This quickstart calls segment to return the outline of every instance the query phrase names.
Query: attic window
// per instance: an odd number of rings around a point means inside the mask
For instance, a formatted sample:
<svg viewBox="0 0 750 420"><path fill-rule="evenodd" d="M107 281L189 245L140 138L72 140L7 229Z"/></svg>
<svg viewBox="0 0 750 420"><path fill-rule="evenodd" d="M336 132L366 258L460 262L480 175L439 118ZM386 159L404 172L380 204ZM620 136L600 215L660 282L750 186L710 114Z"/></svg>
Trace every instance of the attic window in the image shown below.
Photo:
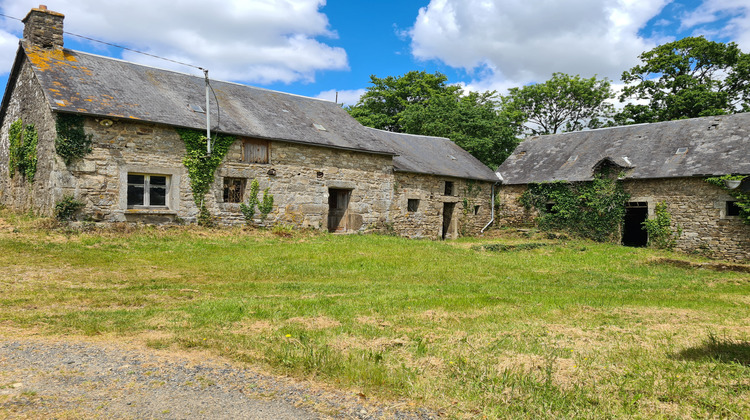
<svg viewBox="0 0 750 420"><path fill-rule="evenodd" d="M327 131L325 127L322 125L317 123L313 123L313 125L317 130L322 131Z"/></svg>
<svg viewBox="0 0 750 420"><path fill-rule="evenodd" d="M452 155L448 155L448 157L452 160L457 160L457 158Z"/></svg>
<svg viewBox="0 0 750 420"><path fill-rule="evenodd" d="M524 151L520 151L516 156L519 158L523 156L528 152Z"/></svg>
<svg viewBox="0 0 750 420"><path fill-rule="evenodd" d="M679 147L675 153L677 155L682 154L686 154L688 150L688 148L686 147Z"/></svg>
<svg viewBox="0 0 750 420"><path fill-rule="evenodd" d="M189 104L188 106L193 112L200 113L205 113L204 109L199 105L195 104Z"/></svg>
<svg viewBox="0 0 750 420"><path fill-rule="evenodd" d="M573 155L575 156L570 156L568 160L569 162L573 162L577 160L578 159L578 155Z"/></svg>

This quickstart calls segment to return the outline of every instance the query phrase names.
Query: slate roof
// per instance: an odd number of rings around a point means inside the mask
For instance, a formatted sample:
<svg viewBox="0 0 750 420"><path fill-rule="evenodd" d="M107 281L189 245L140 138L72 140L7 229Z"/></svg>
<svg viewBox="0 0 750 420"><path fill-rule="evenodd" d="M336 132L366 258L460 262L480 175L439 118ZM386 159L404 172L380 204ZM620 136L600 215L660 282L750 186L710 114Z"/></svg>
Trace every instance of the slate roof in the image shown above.
<svg viewBox="0 0 750 420"><path fill-rule="evenodd" d="M52 110L97 116L123 118L205 130L205 114L195 112L188 106L194 104L205 108L205 78L141 65L116 59L70 50L47 50L23 46L21 51L26 54L51 106ZM338 105L332 102L262 89L239 84L210 80L220 106L220 118L216 117L215 98L211 97L212 110L211 119L212 128L220 121L217 131L235 135L285 141L384 154L395 154L379 138L360 124Z"/></svg>
<svg viewBox="0 0 750 420"><path fill-rule="evenodd" d="M681 120L533 137L522 142L513 153L498 169L505 184L523 184L556 181L583 181L592 179L594 168L605 159L625 169L625 179L644 179L722 175L727 173L750 174L750 112L730 115Z"/></svg>
<svg viewBox="0 0 750 420"><path fill-rule="evenodd" d="M397 153L393 161L395 171L427 174L495 182L500 181L492 170L447 138L398 133L369 128L367 129L377 136Z"/></svg>

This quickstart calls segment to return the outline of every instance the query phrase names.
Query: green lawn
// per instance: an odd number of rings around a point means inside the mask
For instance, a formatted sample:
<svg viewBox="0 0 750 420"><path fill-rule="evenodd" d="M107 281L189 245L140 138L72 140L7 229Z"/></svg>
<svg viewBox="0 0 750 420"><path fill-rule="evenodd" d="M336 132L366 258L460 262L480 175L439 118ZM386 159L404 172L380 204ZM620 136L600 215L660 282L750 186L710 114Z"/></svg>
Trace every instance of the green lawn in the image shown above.
<svg viewBox="0 0 750 420"><path fill-rule="evenodd" d="M458 418L494 417L750 417L750 273L682 268L660 261L664 257L698 261L687 256L580 241L506 237L439 242L370 235L341 236L304 232L286 238L255 231L139 228L132 231L82 233L42 228L48 221L27 219L4 212L0 224L0 328L28 328L55 335L74 334L134 337L157 349L200 349L300 377L308 377L384 399L403 398ZM477 244L517 244L494 251L478 250Z"/></svg>

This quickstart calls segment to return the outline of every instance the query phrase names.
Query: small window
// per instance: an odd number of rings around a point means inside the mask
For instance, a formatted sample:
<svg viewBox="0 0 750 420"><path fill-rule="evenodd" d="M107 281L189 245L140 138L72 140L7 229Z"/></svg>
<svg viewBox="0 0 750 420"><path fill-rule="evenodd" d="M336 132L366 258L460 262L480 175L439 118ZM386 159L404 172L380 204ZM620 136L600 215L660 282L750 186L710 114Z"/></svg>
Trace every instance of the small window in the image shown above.
<svg viewBox="0 0 750 420"><path fill-rule="evenodd" d="M726 204L726 216L739 216L740 214L740 208L737 203L737 201L727 201Z"/></svg>
<svg viewBox="0 0 750 420"><path fill-rule="evenodd" d="M474 208L474 215L478 215L480 209L480 205L475 205Z"/></svg>
<svg viewBox="0 0 750 420"><path fill-rule="evenodd" d="M269 156L270 142L263 140L252 139L254 140L245 140L243 143L243 154L242 161L246 163L256 163L265 164L269 163Z"/></svg>
<svg viewBox="0 0 750 420"><path fill-rule="evenodd" d="M557 210L555 208L555 203L553 202L547 202L549 203L545 203L545 210L547 213L556 214L557 212Z"/></svg>
<svg viewBox="0 0 750 420"><path fill-rule="evenodd" d="M148 207L168 207L169 176L164 175L139 174L128 174L127 179L127 208Z"/></svg>
<svg viewBox="0 0 750 420"><path fill-rule="evenodd" d="M223 201L226 203L239 203L243 202L243 199L246 182L245 178L229 178L224 178Z"/></svg>
<svg viewBox="0 0 750 420"><path fill-rule="evenodd" d="M445 181L444 194L446 196L451 196L453 195L453 191L454 183L451 181Z"/></svg>
<svg viewBox="0 0 750 420"><path fill-rule="evenodd" d="M418 210L420 200L418 199L408 199L407 208L408 212L417 212Z"/></svg>

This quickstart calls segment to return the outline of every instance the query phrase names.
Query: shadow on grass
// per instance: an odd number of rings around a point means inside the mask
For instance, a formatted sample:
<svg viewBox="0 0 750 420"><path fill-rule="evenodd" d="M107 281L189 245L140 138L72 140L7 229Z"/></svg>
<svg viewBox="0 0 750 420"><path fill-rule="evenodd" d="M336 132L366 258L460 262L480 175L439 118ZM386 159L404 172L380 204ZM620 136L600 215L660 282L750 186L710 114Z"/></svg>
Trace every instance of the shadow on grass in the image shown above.
<svg viewBox="0 0 750 420"><path fill-rule="evenodd" d="M750 342L736 341L729 338L720 338L710 334L707 340L701 345L689 348L673 355L676 359L697 361L698 360L713 360L725 363L737 363L746 366L750 366Z"/></svg>

